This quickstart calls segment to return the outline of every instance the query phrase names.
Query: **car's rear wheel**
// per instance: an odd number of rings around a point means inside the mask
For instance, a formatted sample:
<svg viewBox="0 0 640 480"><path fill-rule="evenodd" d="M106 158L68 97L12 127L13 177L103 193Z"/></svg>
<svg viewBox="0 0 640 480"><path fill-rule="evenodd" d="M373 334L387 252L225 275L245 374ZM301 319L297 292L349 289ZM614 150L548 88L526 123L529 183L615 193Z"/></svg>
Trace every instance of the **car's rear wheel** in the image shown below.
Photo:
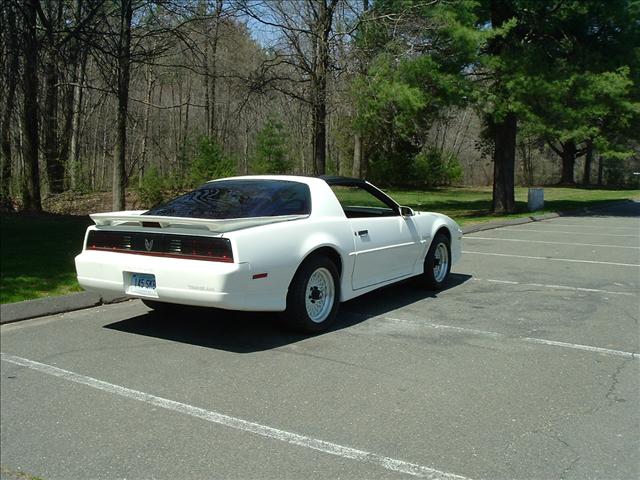
<svg viewBox="0 0 640 480"><path fill-rule="evenodd" d="M422 275L423 284L428 288L435 290L440 290L444 287L450 273L451 265L451 254L450 241L447 235L438 232L435 237L426 256L424 266L424 272Z"/></svg>
<svg viewBox="0 0 640 480"><path fill-rule="evenodd" d="M308 333L317 333L327 330L335 320L337 314L340 292L339 276L335 264L325 256L315 256L308 259L300 266L291 283L287 297L287 307L284 313L284 319L294 329Z"/></svg>

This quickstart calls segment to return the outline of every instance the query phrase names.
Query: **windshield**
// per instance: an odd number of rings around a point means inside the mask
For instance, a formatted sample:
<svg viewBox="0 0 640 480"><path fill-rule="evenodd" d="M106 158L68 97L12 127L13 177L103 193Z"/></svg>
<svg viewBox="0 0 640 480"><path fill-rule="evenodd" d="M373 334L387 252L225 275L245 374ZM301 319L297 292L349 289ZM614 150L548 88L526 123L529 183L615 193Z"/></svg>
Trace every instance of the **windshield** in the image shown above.
<svg viewBox="0 0 640 480"><path fill-rule="evenodd" d="M279 180L254 180L226 180L210 182L195 190L148 210L144 215L170 216L192 218L221 219L310 214L310 193L307 185L298 182Z"/></svg>

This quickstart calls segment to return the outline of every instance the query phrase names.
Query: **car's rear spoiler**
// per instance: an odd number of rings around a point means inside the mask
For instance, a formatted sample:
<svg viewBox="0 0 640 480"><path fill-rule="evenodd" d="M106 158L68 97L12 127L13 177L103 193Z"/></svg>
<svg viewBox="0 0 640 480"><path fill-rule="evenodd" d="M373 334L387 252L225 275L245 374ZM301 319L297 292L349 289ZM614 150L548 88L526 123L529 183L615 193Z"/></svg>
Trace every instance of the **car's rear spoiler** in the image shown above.
<svg viewBox="0 0 640 480"><path fill-rule="evenodd" d="M209 219L195 218L142 215L146 210L138 210L136 211L127 211L91 214L90 216L97 226L121 226L130 225L144 227L150 226L163 228L172 227L181 227L205 229L212 232L221 233L273 223L296 220L308 217L308 215L287 215L263 217L259 217L224 219Z"/></svg>

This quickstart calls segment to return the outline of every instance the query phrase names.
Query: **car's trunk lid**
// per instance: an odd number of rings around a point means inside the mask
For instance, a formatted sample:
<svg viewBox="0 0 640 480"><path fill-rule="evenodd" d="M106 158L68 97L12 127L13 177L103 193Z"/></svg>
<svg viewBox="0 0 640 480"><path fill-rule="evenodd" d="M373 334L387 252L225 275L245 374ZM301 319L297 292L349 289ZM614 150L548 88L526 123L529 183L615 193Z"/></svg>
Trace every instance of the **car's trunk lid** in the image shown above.
<svg viewBox="0 0 640 480"><path fill-rule="evenodd" d="M142 215L145 210L127 211L91 214L90 216L97 226L128 226L145 227L166 228L170 227L177 228L202 229L211 232L222 233L274 223L297 220L308 217L308 215L287 215L260 217L221 219L212 219L177 217L172 217L156 215Z"/></svg>

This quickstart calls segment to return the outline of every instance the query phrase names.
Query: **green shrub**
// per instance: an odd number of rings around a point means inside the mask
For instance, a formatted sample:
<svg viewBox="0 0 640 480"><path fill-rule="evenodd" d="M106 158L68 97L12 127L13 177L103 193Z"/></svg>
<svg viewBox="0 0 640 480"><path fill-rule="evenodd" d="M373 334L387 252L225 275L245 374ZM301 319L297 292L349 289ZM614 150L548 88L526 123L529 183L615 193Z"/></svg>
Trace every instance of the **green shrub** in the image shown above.
<svg viewBox="0 0 640 480"><path fill-rule="evenodd" d="M418 184L429 186L441 186L450 185L462 177L462 169L456 156L451 152L438 150L434 148L425 148L415 157L414 166L415 176Z"/></svg>
<svg viewBox="0 0 640 480"><path fill-rule="evenodd" d="M287 155L287 136L284 130L284 125L273 118L269 118L257 136L256 155L251 169L256 173L261 174L281 174L290 173L292 167L292 163Z"/></svg>
<svg viewBox="0 0 640 480"><path fill-rule="evenodd" d="M162 202L167 198L165 196L168 185L166 179L161 175L156 167L151 167L145 174L143 177L138 190L139 199L143 207L150 208Z"/></svg>
<svg viewBox="0 0 640 480"><path fill-rule="evenodd" d="M189 170L189 178L192 186L197 186L211 180L235 175L235 166L233 161L225 155L221 148L216 141L203 136L198 145L195 157L191 163Z"/></svg>

